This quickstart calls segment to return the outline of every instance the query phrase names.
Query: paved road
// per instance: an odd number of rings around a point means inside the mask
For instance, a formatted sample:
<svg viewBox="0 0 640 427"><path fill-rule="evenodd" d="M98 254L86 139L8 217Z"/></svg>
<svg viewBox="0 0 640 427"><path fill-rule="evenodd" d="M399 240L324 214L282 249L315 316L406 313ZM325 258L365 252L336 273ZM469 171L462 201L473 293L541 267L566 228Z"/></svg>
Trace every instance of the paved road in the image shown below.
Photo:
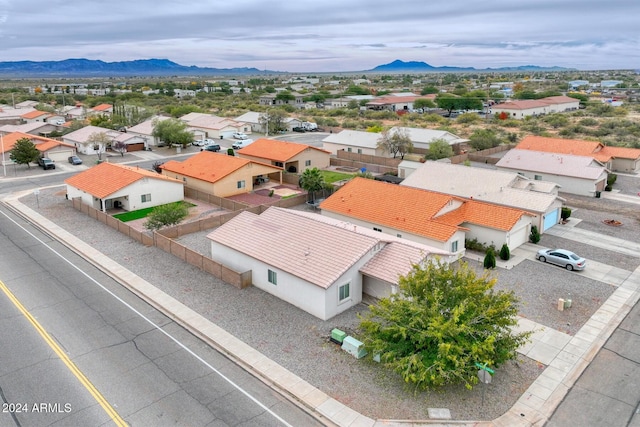
<svg viewBox="0 0 640 427"><path fill-rule="evenodd" d="M223 425L313 426L319 424L307 414L132 294L71 251L4 209L0 208L0 395L3 405L0 415L0 426L91 425L128 425L147 426L180 425Z"/></svg>

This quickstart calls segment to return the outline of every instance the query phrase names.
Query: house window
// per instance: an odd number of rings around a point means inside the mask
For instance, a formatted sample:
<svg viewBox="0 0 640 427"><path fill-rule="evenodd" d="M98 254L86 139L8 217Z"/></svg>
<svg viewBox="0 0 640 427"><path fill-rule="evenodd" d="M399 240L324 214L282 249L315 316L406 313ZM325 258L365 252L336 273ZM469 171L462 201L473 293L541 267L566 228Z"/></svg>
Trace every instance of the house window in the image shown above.
<svg viewBox="0 0 640 427"><path fill-rule="evenodd" d="M271 283L275 285L277 285L277 273L269 269L268 270L268 279L269 283Z"/></svg>
<svg viewBox="0 0 640 427"><path fill-rule="evenodd" d="M542 180L542 176L540 175L534 175L534 180Z"/></svg>
<svg viewBox="0 0 640 427"><path fill-rule="evenodd" d="M451 253L452 251L454 253L458 251L458 241L455 241L451 243Z"/></svg>
<svg viewBox="0 0 640 427"><path fill-rule="evenodd" d="M378 232L382 232L382 229L375 227L373 227L373 230Z"/></svg>
<svg viewBox="0 0 640 427"><path fill-rule="evenodd" d="M275 162L275 166L280 167L284 167L284 166L283 162Z"/></svg>
<svg viewBox="0 0 640 427"><path fill-rule="evenodd" d="M357 153L360 154L362 154L362 149L357 149Z"/></svg>
<svg viewBox="0 0 640 427"><path fill-rule="evenodd" d="M245 188L245 180L239 180L241 181L237 181L237 188L240 189Z"/></svg>
<svg viewBox="0 0 640 427"><path fill-rule="evenodd" d="M352 152L352 148L350 147L348 147L347 150L347 152Z"/></svg>
<svg viewBox="0 0 640 427"><path fill-rule="evenodd" d="M143 203L147 202L151 202L151 194L144 194L142 195L141 196L141 202Z"/></svg>
<svg viewBox="0 0 640 427"><path fill-rule="evenodd" d="M398 239L399 238L402 238L402 235L401 234L397 234Z"/></svg>
<svg viewBox="0 0 640 427"><path fill-rule="evenodd" d="M305 162L305 166L311 166L311 160L306 160Z"/></svg>
<svg viewBox="0 0 640 427"><path fill-rule="evenodd" d="M348 283L339 287L339 301L343 301L349 298L350 294L350 283Z"/></svg>

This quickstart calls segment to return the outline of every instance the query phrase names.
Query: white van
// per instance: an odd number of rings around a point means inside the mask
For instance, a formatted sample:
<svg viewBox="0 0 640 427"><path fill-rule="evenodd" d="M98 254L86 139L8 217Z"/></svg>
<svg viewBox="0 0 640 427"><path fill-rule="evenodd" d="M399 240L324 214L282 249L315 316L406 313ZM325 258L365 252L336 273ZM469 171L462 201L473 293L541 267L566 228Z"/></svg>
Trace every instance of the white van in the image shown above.
<svg viewBox="0 0 640 427"><path fill-rule="evenodd" d="M233 143L232 148L236 150L243 148L254 142L252 139L243 139L245 140L240 140Z"/></svg>

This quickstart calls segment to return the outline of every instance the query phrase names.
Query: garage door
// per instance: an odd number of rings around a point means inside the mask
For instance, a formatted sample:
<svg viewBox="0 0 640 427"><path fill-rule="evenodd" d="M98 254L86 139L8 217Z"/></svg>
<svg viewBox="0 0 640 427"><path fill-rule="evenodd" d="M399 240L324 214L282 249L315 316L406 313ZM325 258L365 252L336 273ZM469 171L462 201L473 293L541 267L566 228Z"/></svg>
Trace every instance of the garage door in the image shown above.
<svg viewBox="0 0 640 427"><path fill-rule="evenodd" d="M526 225L517 230L514 230L510 233L509 238L508 245L510 249L514 249L527 242L528 240L528 228Z"/></svg>
<svg viewBox="0 0 640 427"><path fill-rule="evenodd" d="M557 208L555 211L547 213L544 217L543 227L543 231L548 229L552 227L558 223L559 221L559 211Z"/></svg>
<svg viewBox="0 0 640 427"><path fill-rule="evenodd" d="M69 150L55 151L51 151L47 153L47 156L52 160L58 162L62 162L62 161L66 162L68 158L74 154L73 150Z"/></svg>
<svg viewBox="0 0 640 427"><path fill-rule="evenodd" d="M127 152L141 151L144 150L144 143L136 143L134 144L128 144L127 147Z"/></svg>

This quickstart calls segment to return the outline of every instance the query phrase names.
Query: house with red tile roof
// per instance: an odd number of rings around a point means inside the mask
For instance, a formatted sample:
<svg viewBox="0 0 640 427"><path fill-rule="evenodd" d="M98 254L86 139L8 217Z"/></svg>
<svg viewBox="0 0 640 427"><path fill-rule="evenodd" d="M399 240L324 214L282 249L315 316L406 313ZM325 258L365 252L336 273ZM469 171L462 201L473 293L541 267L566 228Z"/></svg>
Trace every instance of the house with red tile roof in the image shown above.
<svg viewBox="0 0 640 427"><path fill-rule="evenodd" d="M504 112L509 118L516 119L522 119L529 116L533 116L557 113L568 111L573 111L579 109L579 100L566 96L554 96L533 100L515 100L492 105L488 113L498 115Z"/></svg>
<svg viewBox="0 0 640 427"><path fill-rule="evenodd" d="M496 169L516 173L532 180L552 181L559 185L562 192L579 195L592 197L605 190L608 174L607 167L590 156L582 156L527 150L511 149L496 164Z"/></svg>
<svg viewBox="0 0 640 427"><path fill-rule="evenodd" d="M89 169L79 173L65 180L67 188L67 197L71 199L80 198L82 203L105 212L109 209L116 208L132 211L184 200L184 183L180 180L169 177L142 168L104 162Z"/></svg>
<svg viewBox="0 0 640 427"><path fill-rule="evenodd" d="M170 160L161 166L162 174L183 181L186 187L219 197L228 197L253 191L253 186L260 176L269 176L282 183L282 168L234 156L206 151L201 152L183 161Z"/></svg>
<svg viewBox="0 0 640 427"><path fill-rule="evenodd" d="M576 140L535 136L526 136L515 148L521 150L529 150L560 154L564 154L582 156L589 156L601 163L608 169L615 172L629 172L634 173L640 171L640 149L623 147L606 146L599 141Z"/></svg>
<svg viewBox="0 0 640 427"><path fill-rule="evenodd" d="M110 116L113 112L113 105L104 103L102 104L96 105L95 107L91 108L90 113L91 115L101 114Z"/></svg>
<svg viewBox="0 0 640 427"><path fill-rule="evenodd" d="M330 152L304 144L262 138L235 152L239 157L244 158L258 162L273 165L292 173L302 173L305 169L314 168L322 169L330 166Z"/></svg>
<svg viewBox="0 0 640 427"><path fill-rule="evenodd" d="M26 123L37 122L46 122L47 118L51 115L51 113L44 111L35 110L21 115L21 117Z"/></svg>
<svg viewBox="0 0 640 427"><path fill-rule="evenodd" d="M271 207L259 215L244 211L208 234L211 244L211 258L236 271L250 271L253 285L323 320L327 320L361 302L363 293L378 297L389 296L397 286L399 277L409 274L414 264L426 262L434 256L449 258L447 252L394 237L320 215L275 207Z"/></svg>
<svg viewBox="0 0 640 427"><path fill-rule="evenodd" d="M42 157L47 157L54 161L65 161L66 163L68 157L76 154L75 148L73 145L60 141L21 132L12 132L2 136L2 144L0 147L0 153L4 148L5 160L5 164L14 164L9 159L9 154L18 140L25 138L30 140L40 152Z"/></svg>
<svg viewBox="0 0 640 427"><path fill-rule="evenodd" d="M465 252L465 239L476 239L481 243L498 247L505 243L513 250L527 241L531 224L531 214L523 210L465 199L454 196L362 178L354 178L319 205L322 215L345 221L380 232L393 235L463 256Z"/></svg>

